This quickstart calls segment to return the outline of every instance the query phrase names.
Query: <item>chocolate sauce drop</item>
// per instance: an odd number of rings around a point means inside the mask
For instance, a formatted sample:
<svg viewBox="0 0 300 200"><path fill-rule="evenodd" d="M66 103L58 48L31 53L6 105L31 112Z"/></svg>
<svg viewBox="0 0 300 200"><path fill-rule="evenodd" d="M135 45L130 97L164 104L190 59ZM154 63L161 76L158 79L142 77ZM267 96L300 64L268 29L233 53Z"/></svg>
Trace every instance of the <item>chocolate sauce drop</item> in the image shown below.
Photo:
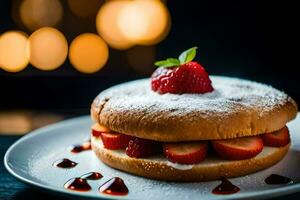
<svg viewBox="0 0 300 200"><path fill-rule="evenodd" d="M73 178L71 179L64 184L64 186L66 189L78 191L85 192L91 190L91 186L88 184L86 179L80 178Z"/></svg>
<svg viewBox="0 0 300 200"><path fill-rule="evenodd" d="M285 177L280 175L274 174L272 174L266 178L265 181L266 184L284 184L293 183L293 180L287 177Z"/></svg>
<svg viewBox="0 0 300 200"><path fill-rule="evenodd" d="M121 178L117 177L115 177L109 180L99 187L99 190L102 194L103 193L111 195L116 195L120 196L123 195L127 195L128 193L128 189L124 183L124 182Z"/></svg>
<svg viewBox="0 0 300 200"><path fill-rule="evenodd" d="M83 151L91 150L91 141L89 140L83 143L84 144L79 144L73 145L71 149L69 150L73 153L79 153Z"/></svg>
<svg viewBox="0 0 300 200"><path fill-rule="evenodd" d="M236 193L240 191L240 188L234 185L226 178L222 178L221 181L222 181L220 185L219 185L215 188L213 189L212 193L220 195L232 194Z"/></svg>
<svg viewBox="0 0 300 200"><path fill-rule="evenodd" d="M102 174L101 174L97 172L92 172L85 174L80 177L86 179L91 180L98 180L102 178L103 177Z"/></svg>
<svg viewBox="0 0 300 200"><path fill-rule="evenodd" d="M78 163L77 163L66 158L63 158L63 159L55 161L53 164L54 166L62 168L71 168L75 167Z"/></svg>

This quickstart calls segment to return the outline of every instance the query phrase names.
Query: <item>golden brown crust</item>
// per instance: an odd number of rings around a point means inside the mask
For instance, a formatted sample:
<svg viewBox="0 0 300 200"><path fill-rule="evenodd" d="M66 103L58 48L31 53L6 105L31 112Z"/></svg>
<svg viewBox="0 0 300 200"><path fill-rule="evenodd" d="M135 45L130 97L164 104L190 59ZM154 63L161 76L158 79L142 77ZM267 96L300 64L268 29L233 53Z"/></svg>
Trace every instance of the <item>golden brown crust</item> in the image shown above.
<svg viewBox="0 0 300 200"><path fill-rule="evenodd" d="M285 126L285 124L296 117L298 108L294 100L284 93L265 85L243 80L230 78L211 76L215 91L204 95L193 95L189 94L177 95L166 94L164 95L158 95L150 90L150 82L148 79L131 82L113 87L101 93L94 101L91 107L91 113L92 119L114 131L129 135L147 139L172 142L181 141L224 139L256 135L275 131Z"/></svg>
<svg viewBox="0 0 300 200"><path fill-rule="evenodd" d="M140 176L155 179L169 181L186 181L190 182L195 181L205 181L216 180L222 177L235 177L242 176L262 170L275 164L285 156L289 149L290 144L283 147L278 148L264 147L264 150L260 154L253 158L244 160L232 161L228 161L215 158L215 159L206 158L206 160L195 166L191 169L185 170L176 169L170 166L161 158L155 159L156 158L148 159L138 159L129 157L125 154L118 151L104 149L101 140L93 137L92 140L92 147L97 156L101 161L110 166L117 169Z"/></svg>

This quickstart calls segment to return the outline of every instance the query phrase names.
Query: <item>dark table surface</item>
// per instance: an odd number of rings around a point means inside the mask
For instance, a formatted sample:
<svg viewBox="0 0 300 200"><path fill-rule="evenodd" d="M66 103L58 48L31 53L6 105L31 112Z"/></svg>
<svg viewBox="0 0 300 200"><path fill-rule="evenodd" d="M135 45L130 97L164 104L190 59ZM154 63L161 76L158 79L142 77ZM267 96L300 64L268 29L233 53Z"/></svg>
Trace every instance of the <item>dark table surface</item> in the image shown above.
<svg viewBox="0 0 300 200"><path fill-rule="evenodd" d="M45 192L39 190L23 183L16 179L7 172L4 166L3 162L3 158L6 151L12 143L13 144L18 138L19 140L20 136L0 136L0 156L1 160L0 165L0 200L21 200L28 199L32 200L39 199L47 200L62 199L66 199L64 196L64 198L57 196L54 194L49 194ZM277 198L274 199L278 200L283 198L286 200L294 200L299 199L300 195L300 193L294 193L296 194L288 195L283 197Z"/></svg>

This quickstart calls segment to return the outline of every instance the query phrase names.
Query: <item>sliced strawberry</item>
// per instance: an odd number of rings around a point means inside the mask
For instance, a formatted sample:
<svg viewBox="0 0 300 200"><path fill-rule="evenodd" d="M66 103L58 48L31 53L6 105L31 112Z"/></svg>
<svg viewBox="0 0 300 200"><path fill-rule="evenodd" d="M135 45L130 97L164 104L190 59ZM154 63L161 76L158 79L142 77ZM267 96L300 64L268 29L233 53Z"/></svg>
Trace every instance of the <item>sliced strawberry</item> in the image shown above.
<svg viewBox="0 0 300 200"><path fill-rule="evenodd" d="M167 143L163 145L163 149L164 153L168 160L174 163L187 164L196 164L204 160L206 156L208 147L208 143L204 141L202 142L196 142L176 143Z"/></svg>
<svg viewBox="0 0 300 200"><path fill-rule="evenodd" d="M267 133L262 136L264 144L267 146L275 147L279 147L287 145L290 141L290 137L288 128L285 125L285 127L277 131L269 133Z"/></svg>
<svg viewBox="0 0 300 200"><path fill-rule="evenodd" d="M153 155L159 152L161 148L160 143L152 140L143 139L134 137L130 140L126 149L126 153L128 156L137 158L146 157Z"/></svg>
<svg viewBox="0 0 300 200"><path fill-rule="evenodd" d="M104 147L107 149L115 150L120 149L125 149L127 146L129 142L132 137L127 135L114 132L106 133L107 132L102 132L101 135L101 137Z"/></svg>
<svg viewBox="0 0 300 200"><path fill-rule="evenodd" d="M230 160L239 160L251 158L255 156L260 153L263 149L263 140L258 136L254 136L252 137L247 137L232 139L218 140L214 140L212 141L212 145L214 149L222 158Z"/></svg>
<svg viewBox="0 0 300 200"><path fill-rule="evenodd" d="M99 123L94 123L96 124L92 125L92 135L95 137L100 137L102 132L111 132L111 130L104 126L97 124Z"/></svg>

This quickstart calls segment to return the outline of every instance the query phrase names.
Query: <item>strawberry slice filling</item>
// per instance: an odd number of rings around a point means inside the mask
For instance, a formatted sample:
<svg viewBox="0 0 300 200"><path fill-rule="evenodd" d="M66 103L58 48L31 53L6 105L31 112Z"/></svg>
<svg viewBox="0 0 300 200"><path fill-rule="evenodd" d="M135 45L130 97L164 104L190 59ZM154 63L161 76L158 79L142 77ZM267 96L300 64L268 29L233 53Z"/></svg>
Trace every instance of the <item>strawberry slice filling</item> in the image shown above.
<svg viewBox="0 0 300 200"><path fill-rule="evenodd" d="M281 147L290 143L289 129L286 126L280 130L258 136L254 136L231 139L205 141L168 143L149 140L114 132L103 126L97 124L92 126L92 137L101 138L104 148L112 150L125 150L125 152L128 156L136 158L143 158L158 154L163 154L170 162L182 164L196 164L202 162L206 157L210 145L214 152L222 158L228 160L239 160L248 159L256 156L262 151L264 146L277 147Z"/></svg>

